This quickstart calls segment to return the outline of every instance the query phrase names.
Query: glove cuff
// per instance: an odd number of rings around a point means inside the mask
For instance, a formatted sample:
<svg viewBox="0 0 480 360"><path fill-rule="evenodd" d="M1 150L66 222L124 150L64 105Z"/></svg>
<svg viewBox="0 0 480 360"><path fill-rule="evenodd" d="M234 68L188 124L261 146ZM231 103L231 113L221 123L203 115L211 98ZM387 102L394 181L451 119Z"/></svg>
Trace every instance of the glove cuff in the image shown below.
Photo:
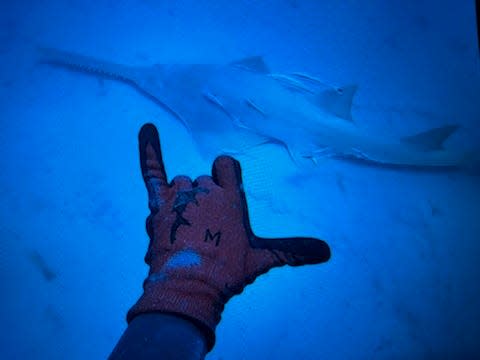
<svg viewBox="0 0 480 360"><path fill-rule="evenodd" d="M191 321L202 330L206 338L208 352L211 351L216 341L215 332L216 327L220 321L222 312L227 300L221 290L197 277L181 278L170 279L167 281L157 273L153 273L144 282L144 292L138 301L129 311L127 315L127 322L129 323L137 316L141 314L155 312L170 313L178 315Z"/></svg>

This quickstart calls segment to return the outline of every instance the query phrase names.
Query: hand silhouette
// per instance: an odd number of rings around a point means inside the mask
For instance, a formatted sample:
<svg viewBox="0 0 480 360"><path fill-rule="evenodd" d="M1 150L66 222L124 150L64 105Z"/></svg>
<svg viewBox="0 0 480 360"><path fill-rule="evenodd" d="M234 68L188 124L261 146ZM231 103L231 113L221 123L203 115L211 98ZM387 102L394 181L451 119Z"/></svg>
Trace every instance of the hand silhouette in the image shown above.
<svg viewBox="0 0 480 360"><path fill-rule="evenodd" d="M147 188L150 213L147 219L147 230L150 240L145 260L150 267L149 275L144 283L144 293L127 315L128 323L139 314L153 312L175 313L191 320L204 330L210 351L215 342L215 330L226 302L234 295L239 293L259 276L274 267L286 265L296 266L326 262L330 257L330 248L323 240L301 237L273 239L257 237L251 229L239 162L229 156L220 156L213 163L212 176L201 176L194 181L184 176L178 176L168 183L162 156L158 132L153 124L145 124L139 134L139 143L141 170Z"/></svg>

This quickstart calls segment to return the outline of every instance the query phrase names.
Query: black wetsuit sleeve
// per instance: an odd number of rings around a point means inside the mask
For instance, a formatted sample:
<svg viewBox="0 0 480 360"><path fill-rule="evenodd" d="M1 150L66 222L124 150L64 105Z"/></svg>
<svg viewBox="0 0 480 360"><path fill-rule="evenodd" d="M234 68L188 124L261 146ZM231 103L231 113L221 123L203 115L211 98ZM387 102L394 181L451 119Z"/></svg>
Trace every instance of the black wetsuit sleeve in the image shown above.
<svg viewBox="0 0 480 360"><path fill-rule="evenodd" d="M205 337L200 329L192 322L187 319L171 314L157 313L141 314L133 319L130 323L109 357L108 360L160 360L180 359L185 360L203 360L207 352L207 346Z"/></svg>

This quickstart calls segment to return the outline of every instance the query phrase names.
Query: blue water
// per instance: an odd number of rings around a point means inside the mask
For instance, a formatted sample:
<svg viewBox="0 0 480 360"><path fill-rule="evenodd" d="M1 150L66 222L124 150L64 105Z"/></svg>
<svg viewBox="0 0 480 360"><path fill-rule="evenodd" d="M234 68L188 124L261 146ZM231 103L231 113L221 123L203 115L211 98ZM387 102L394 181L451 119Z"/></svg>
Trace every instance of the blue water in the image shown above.
<svg viewBox="0 0 480 360"><path fill-rule="evenodd" d="M193 178L209 172L212 164L182 125L154 102L126 84L37 64L36 47L45 45L132 65L150 65L156 63L224 63L258 54L277 73L298 71L311 74L334 86L358 84L352 115L358 126L374 133L400 137L453 122L462 126L444 145L451 148L472 148L480 142L480 69L473 1L363 1L353 0L201 1L105 0L37 1L19 0L0 4L0 358L5 359L103 359L109 354L126 327L125 314L138 298L148 269L142 261L148 244L144 221L148 213L146 193L138 165L137 134L142 124L153 121L159 129L168 175L185 174ZM325 158L312 170L300 172L282 148L268 144L240 156L253 229L259 236L312 236L325 239L332 247L332 259L325 265L277 268L262 276L227 304L217 331L217 344L206 359L480 359L480 265L480 177L462 172L416 172L365 166Z"/></svg>

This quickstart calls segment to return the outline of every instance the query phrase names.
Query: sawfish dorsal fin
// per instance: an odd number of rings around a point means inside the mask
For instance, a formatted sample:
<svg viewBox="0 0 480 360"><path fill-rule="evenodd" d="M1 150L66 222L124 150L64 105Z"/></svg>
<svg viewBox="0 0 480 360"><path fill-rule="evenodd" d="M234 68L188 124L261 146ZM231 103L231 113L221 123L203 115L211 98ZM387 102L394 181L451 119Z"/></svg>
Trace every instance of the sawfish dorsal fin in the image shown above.
<svg viewBox="0 0 480 360"><path fill-rule="evenodd" d="M351 111L354 96L358 87L355 85L349 85L340 88L334 89L330 89L319 92L316 96L316 104L321 108L334 115L339 118L352 122L353 121Z"/></svg>
<svg viewBox="0 0 480 360"><path fill-rule="evenodd" d="M443 143L461 126L457 125L448 125L440 127L434 128L417 134L412 136L403 137L401 140L406 143L413 145L419 149L426 151L430 151L439 150L443 149Z"/></svg>
<svg viewBox="0 0 480 360"><path fill-rule="evenodd" d="M270 70L261 56L253 56L251 57L247 57L231 63L231 65L250 71L262 74L269 74Z"/></svg>

